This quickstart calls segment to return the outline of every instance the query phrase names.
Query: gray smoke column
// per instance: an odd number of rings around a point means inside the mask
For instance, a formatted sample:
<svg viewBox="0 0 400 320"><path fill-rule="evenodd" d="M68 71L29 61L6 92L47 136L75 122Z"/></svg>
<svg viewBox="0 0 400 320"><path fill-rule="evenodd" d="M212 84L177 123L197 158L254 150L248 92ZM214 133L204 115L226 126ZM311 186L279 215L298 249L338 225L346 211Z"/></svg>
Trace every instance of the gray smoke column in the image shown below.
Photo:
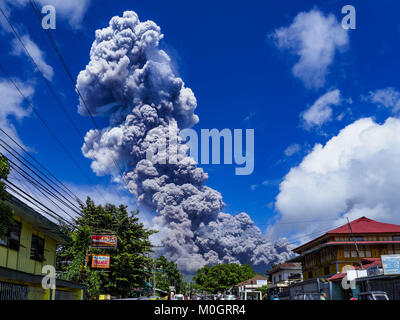
<svg viewBox="0 0 400 320"><path fill-rule="evenodd" d="M234 217L221 212L224 206L221 194L205 185L208 175L188 155L188 146L179 138L175 145L168 139L171 128L177 132L196 124L200 119L194 114L197 104L194 94L174 72L170 58L158 45L163 36L159 27L152 21L140 22L135 12L127 11L120 17L113 17L107 28L96 31L96 37L90 52L90 61L85 70L81 71L78 77L78 87L92 115L109 117L109 126L100 131L94 130L87 132L82 150L85 157L92 159L91 167L97 175L111 175L118 181L120 176L114 161L124 167L123 179L131 193L135 195L139 206L157 213L153 221L157 229L161 230L162 240L165 246L162 253L168 258L174 260L183 271L192 272L206 264L225 262L250 263L264 271L268 265L286 260L290 256L288 244L282 241L273 243L266 239L247 214L243 213ZM179 161L175 164L160 164L162 159L168 159L168 154L159 147L165 139L170 146L176 146ZM83 115L89 115L81 100L77 111ZM146 159L146 152L154 150L152 161Z"/></svg>

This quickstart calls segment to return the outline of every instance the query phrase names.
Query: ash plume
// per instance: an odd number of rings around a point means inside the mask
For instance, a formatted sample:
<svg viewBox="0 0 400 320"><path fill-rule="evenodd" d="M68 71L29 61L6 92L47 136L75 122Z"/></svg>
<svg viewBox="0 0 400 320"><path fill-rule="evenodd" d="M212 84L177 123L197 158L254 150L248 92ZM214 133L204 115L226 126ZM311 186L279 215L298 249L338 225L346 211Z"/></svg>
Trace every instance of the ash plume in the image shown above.
<svg viewBox="0 0 400 320"><path fill-rule="evenodd" d="M178 135L180 130L191 127L200 121L195 113L197 102L191 89L186 87L182 79L175 75L170 58L158 45L163 36L159 27L152 21L140 22L136 12L126 10L122 17L113 17L106 28L96 31L95 39L90 52L90 60L85 70L80 72L77 81L79 90L85 100L79 102L78 111L81 115L88 115L87 107L93 115L107 117L110 125L100 131L94 130L87 132L82 150L84 156L92 160L91 168L98 175L111 175L118 181L120 174L113 161L122 165L124 170L122 177L129 190L136 198L139 206L156 213L153 223L161 231L164 248L161 253L176 262L181 269L189 273L205 265L226 262L250 263L263 272L268 265L285 261L290 255L289 245L284 241L272 242L267 240L248 215L244 213L234 216L222 212L224 205L221 194L205 185L208 176L188 154L188 147L179 136L175 145L169 138L168 132L173 128ZM178 161L168 161L164 164L169 155L161 146L165 141L176 148ZM150 149L154 153L150 162L146 156Z"/></svg>

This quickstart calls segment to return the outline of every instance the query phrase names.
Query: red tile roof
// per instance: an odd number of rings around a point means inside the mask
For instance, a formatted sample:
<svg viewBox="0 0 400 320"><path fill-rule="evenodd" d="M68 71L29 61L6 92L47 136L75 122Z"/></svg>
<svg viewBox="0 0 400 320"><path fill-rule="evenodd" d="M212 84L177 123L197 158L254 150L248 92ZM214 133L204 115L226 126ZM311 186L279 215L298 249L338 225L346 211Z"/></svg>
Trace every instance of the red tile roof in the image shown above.
<svg viewBox="0 0 400 320"><path fill-rule="evenodd" d="M304 249L314 243L318 243L329 235L342 234L351 234L353 231L353 234L365 234L388 233L400 233L400 225L391 224L379 222L373 220L365 217L360 218L350 222L351 230L348 223L340 227L334 229L327 232L323 235L300 246L291 251L298 252L299 249Z"/></svg>
<svg viewBox="0 0 400 320"><path fill-rule="evenodd" d="M332 282L340 281L345 277L346 273L338 273L336 274L335 274L328 279L328 281L334 281Z"/></svg>
<svg viewBox="0 0 400 320"><path fill-rule="evenodd" d="M350 223L353 234L376 233L400 233L400 225L391 224L379 222L373 220L365 217L360 218L355 220ZM351 232L349 225L350 224L346 224L342 226L332 230L328 231L327 234L350 234Z"/></svg>

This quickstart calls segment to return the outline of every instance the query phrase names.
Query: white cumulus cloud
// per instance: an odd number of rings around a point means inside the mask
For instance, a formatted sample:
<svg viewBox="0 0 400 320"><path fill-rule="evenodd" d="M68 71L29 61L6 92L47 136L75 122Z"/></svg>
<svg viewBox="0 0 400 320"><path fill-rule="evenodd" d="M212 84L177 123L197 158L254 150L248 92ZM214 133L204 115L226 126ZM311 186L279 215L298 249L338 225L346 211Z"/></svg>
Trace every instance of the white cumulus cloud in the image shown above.
<svg viewBox="0 0 400 320"><path fill-rule="evenodd" d="M300 115L306 129L310 129L312 127L321 127L325 123L331 120L333 111L332 106L336 106L340 105L342 101L339 89L334 90L330 91L318 98L312 106L306 110Z"/></svg>
<svg viewBox="0 0 400 320"><path fill-rule="evenodd" d="M301 150L301 146L299 144L295 143L296 144L292 144L285 149L284 154L288 157L290 157L297 153Z"/></svg>
<svg viewBox="0 0 400 320"><path fill-rule="evenodd" d="M391 87L387 87L387 88L375 90L370 92L368 97L363 97L363 100L371 102L378 105L379 106L391 109L392 113L398 113L400 110L400 92L395 89L396 88Z"/></svg>
<svg viewBox="0 0 400 320"><path fill-rule="evenodd" d="M23 99L16 89L8 80L0 78L0 95L2 102L0 109L0 127L4 130L21 144L23 144L19 138L16 130L12 122L13 119L19 121L26 117L30 115L31 109L24 105ZM31 97L34 93L34 89L29 85L23 83L17 79L13 79L21 91L27 98ZM2 139L8 140L2 133Z"/></svg>
<svg viewBox="0 0 400 320"><path fill-rule="evenodd" d="M292 168L280 184L280 191L276 199L276 207L279 212L279 219L282 224L277 224L271 229L278 234L282 232L294 232L298 235L303 235L322 230L345 223L347 216L351 220L364 216L384 222L400 223L400 198L397 193L400 188L400 120L395 118L388 118L385 123L379 124L370 118L363 118L342 129L339 134L328 141L325 145L317 144L298 166ZM287 222L305 220L312 222L307 224L284 224Z"/></svg>
<svg viewBox="0 0 400 320"><path fill-rule="evenodd" d="M287 50L300 57L293 67L292 71L295 76L303 81L306 87L313 88L322 88L325 84L325 79L337 51L344 51L348 45L349 41L348 33L341 25L333 14L325 15L319 10L314 9L308 12L302 12L297 15L290 26L276 29L272 35L275 40L277 47L283 50Z"/></svg>
<svg viewBox="0 0 400 320"><path fill-rule="evenodd" d="M49 80L51 80L54 74L54 70L45 60L43 51L40 49L36 43L32 41L28 35L25 35L21 37L22 42L44 76ZM12 42L12 54L19 56L24 55L28 57L21 43L15 38Z"/></svg>

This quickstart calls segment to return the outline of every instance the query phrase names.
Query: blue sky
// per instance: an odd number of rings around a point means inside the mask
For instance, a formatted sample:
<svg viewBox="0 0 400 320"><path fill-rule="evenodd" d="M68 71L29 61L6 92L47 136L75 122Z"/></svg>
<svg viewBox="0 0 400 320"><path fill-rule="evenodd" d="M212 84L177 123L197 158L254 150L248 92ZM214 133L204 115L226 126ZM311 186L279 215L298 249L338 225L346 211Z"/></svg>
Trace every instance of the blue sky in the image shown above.
<svg viewBox="0 0 400 320"><path fill-rule="evenodd" d="M390 116L395 116L395 106L382 107L371 97L378 89L392 88L394 93L400 89L398 84L400 43L400 23L398 17L400 5L397 1L351 1L356 10L357 28L345 32L348 38L345 48L334 49L334 56L328 64L323 86L310 86L292 72L299 59L296 49L278 47L272 36L275 30L289 27L299 13L314 10L326 18L330 13L340 22L343 16L341 9L348 1L251 1L244 2L210 1L195 2L190 1L86 1L80 15L62 6L57 16L57 29L52 32L74 76L84 69L88 61L95 30L107 26L111 17L129 9L135 11L142 20L153 20L160 26L164 35L161 46L173 59L177 72L193 91L198 101L197 113L201 119L194 129L209 128L255 128L255 170L250 176L235 176L233 165L204 166L209 175L208 185L222 193L226 206L225 211L234 214L246 211L263 231L281 214L275 206L280 184L290 169L300 164L316 143L324 144L339 134L340 130L365 117L373 117L380 125ZM39 75L28 60L13 44L13 35L2 28L0 60L10 74L32 90L31 96L35 106L95 183L106 189L110 182L110 177L98 177L90 170L90 161L83 156L80 150L82 142L47 89ZM94 126L89 118L80 116L77 112L78 97L39 25L29 5L13 5L3 0L0 5L9 9L9 17L20 33L28 36L41 50L44 63L52 68L54 74L49 77L74 121L78 124L83 134ZM93 188L32 113L17 120L10 110L5 121L15 127L19 137L59 179L82 190L93 193ZM331 120L307 129L300 116L321 97L334 90L340 90L341 101L332 107ZM107 119L98 118L99 126L107 126ZM132 196L120 189L124 201ZM289 235L297 230L285 229L279 232ZM297 217L299 221L308 221L303 217ZM336 219L338 214L327 218ZM297 220L290 216L287 221Z"/></svg>

